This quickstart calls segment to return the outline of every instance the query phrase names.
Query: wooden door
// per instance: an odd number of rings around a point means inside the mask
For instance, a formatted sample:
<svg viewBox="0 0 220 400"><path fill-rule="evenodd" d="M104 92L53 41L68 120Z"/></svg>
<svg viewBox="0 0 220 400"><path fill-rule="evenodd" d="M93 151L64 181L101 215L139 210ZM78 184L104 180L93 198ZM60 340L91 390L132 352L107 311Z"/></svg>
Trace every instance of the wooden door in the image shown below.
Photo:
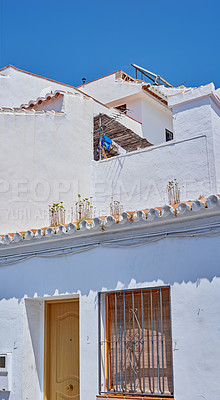
<svg viewBox="0 0 220 400"><path fill-rule="evenodd" d="M57 301L46 302L45 315L45 396L45 400L70 400L72 399L79 400L79 303L78 299L74 299L74 300L61 302Z"/></svg>

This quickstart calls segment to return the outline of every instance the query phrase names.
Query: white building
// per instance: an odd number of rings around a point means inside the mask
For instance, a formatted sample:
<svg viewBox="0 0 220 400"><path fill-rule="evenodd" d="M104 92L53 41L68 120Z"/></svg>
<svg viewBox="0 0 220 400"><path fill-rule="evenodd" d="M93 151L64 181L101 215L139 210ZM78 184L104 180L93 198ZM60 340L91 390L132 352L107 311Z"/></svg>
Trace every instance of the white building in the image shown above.
<svg viewBox="0 0 220 400"><path fill-rule="evenodd" d="M220 390L219 378L220 319L219 314L220 278L218 265L220 228L219 171L219 98L213 84L198 88L167 88L136 81L120 71L77 89L7 66L1 73L0 111L1 157L1 218L2 240L0 246L0 400L28 400L101 399L162 399L173 398L177 400L218 399ZM49 228L48 204L62 200L68 211L79 193L86 197L92 195L98 216L107 215L111 196L123 204L125 212L120 215L81 221L78 226L70 222L70 215L66 215L67 224ZM97 151L100 118L103 133L116 143L100 161ZM175 177L179 183L181 202L173 206L163 205L168 202L167 183ZM113 109L126 104L130 116ZM166 142L165 128L173 135L173 139Z"/></svg>
<svg viewBox="0 0 220 400"><path fill-rule="evenodd" d="M170 180L178 179L182 200L193 200L201 196L207 196L220 190L218 161L220 149L219 137L218 133L220 128L219 109L220 102L217 91L212 84L197 88L167 88L136 81L120 71L76 89L11 67L6 67L1 71L0 114L1 154L0 217L3 234L33 227L40 228L49 224L48 205L62 200L67 211L66 221L70 221L70 213L79 192L84 198L92 196L97 215L108 215L111 198L121 203L126 211L162 206L168 202L167 185ZM99 143L98 121L100 113L104 134L112 138L125 151L113 158L110 151L107 159L94 161L94 149ZM126 104L129 116L118 111L112 106ZM173 140L166 141L166 129L173 134ZM91 95L96 96L97 100L92 99ZM136 101L136 107L130 106Z"/></svg>

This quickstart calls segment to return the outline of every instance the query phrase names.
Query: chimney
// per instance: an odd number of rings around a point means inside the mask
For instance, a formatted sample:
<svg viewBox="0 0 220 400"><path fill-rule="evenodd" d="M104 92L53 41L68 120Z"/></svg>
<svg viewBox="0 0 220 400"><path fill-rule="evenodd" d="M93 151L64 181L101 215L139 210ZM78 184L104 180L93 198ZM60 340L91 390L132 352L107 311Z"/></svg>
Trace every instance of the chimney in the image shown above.
<svg viewBox="0 0 220 400"><path fill-rule="evenodd" d="M82 78L83 86L85 84L86 80L86 78Z"/></svg>

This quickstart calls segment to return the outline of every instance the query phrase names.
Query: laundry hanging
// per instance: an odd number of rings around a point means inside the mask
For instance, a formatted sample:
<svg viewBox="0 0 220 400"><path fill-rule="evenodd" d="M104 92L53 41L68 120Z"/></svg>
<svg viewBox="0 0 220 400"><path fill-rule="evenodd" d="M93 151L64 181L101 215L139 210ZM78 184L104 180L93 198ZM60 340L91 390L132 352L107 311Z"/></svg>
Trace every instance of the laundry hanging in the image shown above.
<svg viewBox="0 0 220 400"><path fill-rule="evenodd" d="M112 141L112 139L111 139L105 135L103 133L102 139L102 143L101 143L103 148L107 150L110 150Z"/></svg>

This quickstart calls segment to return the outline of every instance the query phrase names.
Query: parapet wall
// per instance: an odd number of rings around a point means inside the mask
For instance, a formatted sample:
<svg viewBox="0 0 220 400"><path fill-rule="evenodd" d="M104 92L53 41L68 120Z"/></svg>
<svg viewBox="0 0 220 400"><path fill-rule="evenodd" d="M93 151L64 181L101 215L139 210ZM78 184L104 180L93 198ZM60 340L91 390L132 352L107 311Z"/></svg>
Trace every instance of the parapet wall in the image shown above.
<svg viewBox="0 0 220 400"><path fill-rule="evenodd" d="M216 179L214 171L210 166L210 159L213 153L207 143L207 137L204 133L186 139L176 140L130 153L105 160L93 162L92 169L93 174L92 179L92 192L99 215L105 215L109 213L109 206L112 200L119 201L125 211L150 208L156 205L161 206L168 203L168 196L167 185L172 179L177 179L180 189L180 200L194 200L201 196L206 196L212 193L216 193Z"/></svg>

